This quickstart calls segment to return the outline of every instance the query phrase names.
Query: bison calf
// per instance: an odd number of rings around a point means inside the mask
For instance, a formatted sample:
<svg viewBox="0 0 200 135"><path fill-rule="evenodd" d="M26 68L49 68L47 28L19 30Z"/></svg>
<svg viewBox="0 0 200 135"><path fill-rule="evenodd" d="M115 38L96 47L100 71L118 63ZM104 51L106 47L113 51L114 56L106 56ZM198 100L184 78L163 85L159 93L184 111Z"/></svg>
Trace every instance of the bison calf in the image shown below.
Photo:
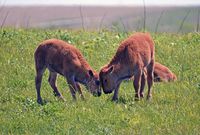
<svg viewBox="0 0 200 135"><path fill-rule="evenodd" d="M176 75L175 74L171 72L169 68L157 62L156 61L154 68L154 82L165 82L176 81L177 79Z"/></svg>
<svg viewBox="0 0 200 135"><path fill-rule="evenodd" d="M118 93L119 87L122 81L131 77L134 76L134 80L133 83L135 90L135 96L136 100L139 100L141 96L142 97L144 96L142 92L139 87L143 88L145 86L142 86L141 81L144 69L148 70L147 71L148 92L147 99L151 99L151 88L153 84L154 59L154 43L152 39L149 34L141 33L136 33L121 43L115 55L109 63L100 70L100 75L99 73L101 85L105 94L112 93L112 91L114 91L114 95L112 99L113 100L117 100L118 98Z"/></svg>
<svg viewBox="0 0 200 135"><path fill-rule="evenodd" d="M42 105L42 100L40 92L41 85L43 73L47 67L49 71L49 80L48 78L49 83L52 88L55 95L56 96L62 99L63 99L62 95L61 94L58 90L56 84L57 73L58 73L66 78L66 80L69 85L70 91L73 98L74 99L76 99L76 91L79 91L78 92L83 99L84 97L80 88L79 83L80 83L84 85L89 89L92 94L100 96L101 95L100 84L99 78L97 73L91 68L82 55L78 49L77 49L73 46L61 40L55 39L51 39L43 42L39 45L35 52L34 56L35 60L36 74L35 82L37 93L37 102Z"/></svg>

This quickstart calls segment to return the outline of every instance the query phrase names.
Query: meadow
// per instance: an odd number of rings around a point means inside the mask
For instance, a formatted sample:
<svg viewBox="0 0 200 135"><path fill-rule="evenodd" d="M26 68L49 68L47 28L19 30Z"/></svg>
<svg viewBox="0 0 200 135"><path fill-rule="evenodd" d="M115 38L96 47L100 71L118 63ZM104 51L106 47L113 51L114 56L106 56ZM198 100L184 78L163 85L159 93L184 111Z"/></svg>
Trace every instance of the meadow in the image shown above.
<svg viewBox="0 0 200 135"><path fill-rule="evenodd" d="M33 55L36 48L41 41L51 38L56 38L64 40L76 46L82 53L92 67L97 71L111 59L115 52L120 42L133 32L126 33L114 31L103 30L99 32L95 31L68 30L28 29L22 29L2 28L0 31L0 134L71 134L92 135L96 134L100 135L131 134L131 135L138 134L180 134L195 135L199 134L200 128L200 33L179 34L159 33L155 34L151 33L155 42L156 60L157 61L167 66L177 75L178 79L176 82L168 83L155 83L153 87L153 98L151 102L144 100L138 102L134 101L134 89L131 81L123 82L120 88L119 95L119 100L117 103L111 102L112 94L108 95L102 94L102 97L94 97L83 87L82 87L86 100L83 102L79 97L76 103L73 101L65 80L62 76L58 76L57 86L65 98L67 102L62 102L58 100L53 95L52 89L48 83L48 72L46 71L43 80L41 91L42 97L47 103L42 106L37 104L36 99L36 94L34 78L35 78L35 69Z"/></svg>

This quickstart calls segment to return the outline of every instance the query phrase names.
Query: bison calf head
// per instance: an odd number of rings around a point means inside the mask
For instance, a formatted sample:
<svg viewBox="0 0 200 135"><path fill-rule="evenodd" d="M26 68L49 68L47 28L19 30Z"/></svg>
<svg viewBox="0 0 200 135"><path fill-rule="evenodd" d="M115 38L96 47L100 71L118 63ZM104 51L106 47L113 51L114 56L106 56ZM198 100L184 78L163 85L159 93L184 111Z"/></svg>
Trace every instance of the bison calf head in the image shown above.
<svg viewBox="0 0 200 135"><path fill-rule="evenodd" d="M91 93L95 96L101 96L101 90L99 78L98 74L92 72L94 71L90 70L89 69L89 74L91 79L90 80L87 85L87 87Z"/></svg>
<svg viewBox="0 0 200 135"><path fill-rule="evenodd" d="M112 93L115 88L116 88L117 84L117 78L113 72L114 71L114 67L113 66L109 67L105 67L101 69L100 74L99 73L101 85L105 94L107 94Z"/></svg>

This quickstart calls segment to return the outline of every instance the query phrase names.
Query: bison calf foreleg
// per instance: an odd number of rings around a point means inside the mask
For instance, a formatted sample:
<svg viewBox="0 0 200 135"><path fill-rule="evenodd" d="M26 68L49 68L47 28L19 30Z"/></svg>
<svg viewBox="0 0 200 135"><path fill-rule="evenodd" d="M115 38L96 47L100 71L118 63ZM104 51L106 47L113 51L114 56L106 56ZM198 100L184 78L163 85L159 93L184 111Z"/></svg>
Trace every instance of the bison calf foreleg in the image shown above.
<svg viewBox="0 0 200 135"><path fill-rule="evenodd" d="M42 75L37 75L35 78L35 82L37 94L37 102L40 104L42 104L42 100L40 92L41 85L42 79Z"/></svg>
<svg viewBox="0 0 200 135"><path fill-rule="evenodd" d="M37 102L40 104L42 104L42 100L40 90L42 81L42 77L45 70L45 67L41 68L36 67L36 72L35 83L37 95Z"/></svg>
<svg viewBox="0 0 200 135"><path fill-rule="evenodd" d="M68 78L67 76L66 80L67 78L67 82L69 86L70 90L73 100L76 100L76 91L78 90L77 85L73 78Z"/></svg>
<svg viewBox="0 0 200 135"><path fill-rule="evenodd" d="M52 72L50 71L49 77L48 81L53 90L55 96L56 96L62 100L65 101L65 100L61 94L58 90L56 85L57 73L56 72Z"/></svg>
<svg viewBox="0 0 200 135"><path fill-rule="evenodd" d="M79 83L76 83L77 90L80 95L81 99L84 100L84 97L80 86Z"/></svg>
<svg viewBox="0 0 200 135"><path fill-rule="evenodd" d="M118 93L120 84L118 84L114 92L114 94L112 100L113 101L117 101L118 99Z"/></svg>

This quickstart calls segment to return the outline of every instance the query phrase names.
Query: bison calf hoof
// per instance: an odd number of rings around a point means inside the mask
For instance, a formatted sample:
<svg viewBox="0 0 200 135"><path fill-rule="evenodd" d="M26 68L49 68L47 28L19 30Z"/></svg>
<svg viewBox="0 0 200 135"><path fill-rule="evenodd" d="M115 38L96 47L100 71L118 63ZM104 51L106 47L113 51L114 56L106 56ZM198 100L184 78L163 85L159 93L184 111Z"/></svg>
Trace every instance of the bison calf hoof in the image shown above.
<svg viewBox="0 0 200 135"><path fill-rule="evenodd" d="M43 105L43 103L42 99L37 99L37 103L41 105Z"/></svg>
<svg viewBox="0 0 200 135"><path fill-rule="evenodd" d="M135 101L139 101L140 99L140 95L139 94L135 94Z"/></svg>
<svg viewBox="0 0 200 135"><path fill-rule="evenodd" d="M64 96L60 96L59 95L58 100L65 102L66 102L65 98L62 97Z"/></svg>
<svg viewBox="0 0 200 135"><path fill-rule="evenodd" d="M140 99L140 97L135 97L135 101L139 101Z"/></svg>
<svg viewBox="0 0 200 135"><path fill-rule="evenodd" d="M147 96L147 100L150 101L151 101L152 97L153 96Z"/></svg>
<svg viewBox="0 0 200 135"><path fill-rule="evenodd" d="M118 101L118 98L113 97L112 100L114 102Z"/></svg>
<svg viewBox="0 0 200 135"><path fill-rule="evenodd" d="M143 98L144 98L144 93L140 93L140 97Z"/></svg>
<svg viewBox="0 0 200 135"><path fill-rule="evenodd" d="M81 96L80 97L82 101L86 101L85 97L83 95Z"/></svg>

